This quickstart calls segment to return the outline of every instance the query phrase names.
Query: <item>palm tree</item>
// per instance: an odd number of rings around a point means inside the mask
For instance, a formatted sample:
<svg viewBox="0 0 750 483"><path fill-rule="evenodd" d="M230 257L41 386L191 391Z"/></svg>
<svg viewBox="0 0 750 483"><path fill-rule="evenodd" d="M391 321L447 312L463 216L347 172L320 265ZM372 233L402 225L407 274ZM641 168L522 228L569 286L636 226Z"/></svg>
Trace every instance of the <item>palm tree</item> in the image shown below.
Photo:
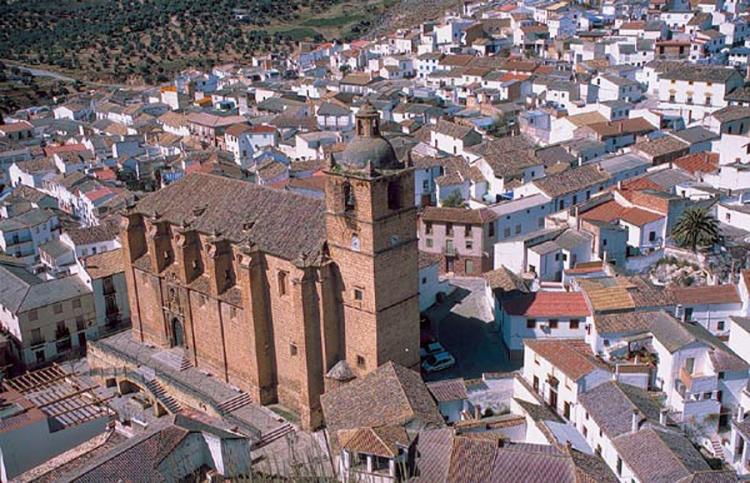
<svg viewBox="0 0 750 483"><path fill-rule="evenodd" d="M695 253L699 247L710 247L719 241L719 232L717 220L704 209L697 207L691 207L684 211L674 228L672 234L674 239L678 245L684 248L689 248Z"/></svg>

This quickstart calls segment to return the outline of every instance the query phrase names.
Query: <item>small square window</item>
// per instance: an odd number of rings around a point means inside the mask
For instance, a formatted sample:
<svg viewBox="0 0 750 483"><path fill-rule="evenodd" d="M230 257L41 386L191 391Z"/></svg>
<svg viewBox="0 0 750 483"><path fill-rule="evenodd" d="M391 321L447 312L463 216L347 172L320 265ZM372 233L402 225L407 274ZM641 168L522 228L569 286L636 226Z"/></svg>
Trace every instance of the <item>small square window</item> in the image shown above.
<svg viewBox="0 0 750 483"><path fill-rule="evenodd" d="M366 362L364 357L360 355L357 355L356 362L357 366L360 368L365 368L366 366Z"/></svg>
<svg viewBox="0 0 750 483"><path fill-rule="evenodd" d="M527 328L535 328L536 326L536 320L534 319L527 319Z"/></svg>
<svg viewBox="0 0 750 483"><path fill-rule="evenodd" d="M32 310L28 312L28 320L31 321L36 321L38 318L38 313L36 310Z"/></svg>
<svg viewBox="0 0 750 483"><path fill-rule="evenodd" d="M57 303L53 305L53 311L55 314L59 314L63 312L63 308L61 303Z"/></svg>
<svg viewBox="0 0 750 483"><path fill-rule="evenodd" d="M549 319L549 325L550 329L556 329L558 326L558 320L556 319Z"/></svg>
<svg viewBox="0 0 750 483"><path fill-rule="evenodd" d="M290 345L290 355L292 356L296 356L298 353L298 349L296 345L292 343Z"/></svg>
<svg viewBox="0 0 750 483"><path fill-rule="evenodd" d="M579 328L579 320L577 319L571 319L570 322L570 328L571 330L575 330Z"/></svg>
<svg viewBox="0 0 750 483"><path fill-rule="evenodd" d="M78 299L73 299L72 303L72 307L75 309L81 308L81 300L77 298Z"/></svg>
<svg viewBox="0 0 750 483"><path fill-rule="evenodd" d="M359 289L354 289L354 299L358 301L364 300L363 299L363 290Z"/></svg>

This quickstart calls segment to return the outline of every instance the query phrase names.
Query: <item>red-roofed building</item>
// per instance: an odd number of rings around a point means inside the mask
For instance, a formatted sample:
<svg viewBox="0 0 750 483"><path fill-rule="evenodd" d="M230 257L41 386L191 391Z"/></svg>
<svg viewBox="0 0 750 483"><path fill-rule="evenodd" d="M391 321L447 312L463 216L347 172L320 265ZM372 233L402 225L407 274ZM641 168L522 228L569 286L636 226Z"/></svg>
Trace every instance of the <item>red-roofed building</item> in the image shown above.
<svg viewBox="0 0 750 483"><path fill-rule="evenodd" d="M553 338L544 340L528 339L524 341L524 354L523 377L537 394L559 414L568 419L572 418L574 408L578 402L579 395L599 385L612 380L612 374L603 363L596 358L590 347L582 338L574 339Z"/></svg>
<svg viewBox="0 0 750 483"><path fill-rule="evenodd" d="M54 155L59 153L80 152L87 151L86 145L81 144L66 144L62 145L51 145L44 148L44 152L45 156L50 157Z"/></svg>
<svg viewBox="0 0 750 483"><path fill-rule="evenodd" d="M707 173L715 173L719 167L719 153L707 152L701 152L683 156L673 161L673 165L692 174Z"/></svg>
<svg viewBox="0 0 750 483"><path fill-rule="evenodd" d="M591 311L582 292L540 291L515 297L505 300L501 300L500 317L499 321L504 342L509 351L523 351L523 339L566 338L581 338L585 336L586 325L591 322Z"/></svg>
<svg viewBox="0 0 750 483"><path fill-rule="evenodd" d="M627 229L627 244L629 253L633 254L654 249L661 248L664 240L667 223L668 201L661 198L650 200L651 196L646 192L627 189L616 193L621 196L620 201L614 199L596 206L580 214L581 219L588 222L603 222L618 225Z"/></svg>
<svg viewBox="0 0 750 483"><path fill-rule="evenodd" d="M719 336L728 336L730 331L730 317L742 315L743 302L741 298L742 291L737 285L731 284L707 286L678 287L671 290L676 304L680 307L685 321L696 321L713 334Z"/></svg>

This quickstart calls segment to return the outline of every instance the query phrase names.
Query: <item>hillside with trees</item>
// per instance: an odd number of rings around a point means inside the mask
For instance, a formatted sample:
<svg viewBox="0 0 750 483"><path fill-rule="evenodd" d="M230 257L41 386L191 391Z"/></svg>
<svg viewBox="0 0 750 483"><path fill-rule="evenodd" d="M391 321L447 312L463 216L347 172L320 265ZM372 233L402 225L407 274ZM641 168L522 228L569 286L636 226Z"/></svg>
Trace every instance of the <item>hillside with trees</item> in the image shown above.
<svg viewBox="0 0 750 483"><path fill-rule="evenodd" d="M176 72L189 67L203 68L223 62L240 62L262 52L291 52L299 40L348 39L361 36L399 0L143 0L135 2L112 0L1 0L0 5L0 59L31 66L39 66L71 74L83 79L114 83L151 84L166 81Z"/></svg>

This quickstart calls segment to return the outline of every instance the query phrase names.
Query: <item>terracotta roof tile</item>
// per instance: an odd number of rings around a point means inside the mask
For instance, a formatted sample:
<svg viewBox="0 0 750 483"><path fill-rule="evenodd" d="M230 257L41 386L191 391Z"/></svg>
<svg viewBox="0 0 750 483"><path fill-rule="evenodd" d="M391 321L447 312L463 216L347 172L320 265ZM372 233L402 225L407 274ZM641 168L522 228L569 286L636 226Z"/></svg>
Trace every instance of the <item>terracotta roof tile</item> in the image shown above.
<svg viewBox="0 0 750 483"><path fill-rule="evenodd" d="M523 315L529 317L541 317L545 318L562 317L586 317L591 315L584 296L581 292L554 292L539 291L530 294L512 298L503 303L502 309L507 313L511 315Z"/></svg>
<svg viewBox="0 0 750 483"><path fill-rule="evenodd" d="M598 361L592 353L591 348L583 339L526 339L523 344L528 348L533 351L553 365L571 379L577 381L586 375L598 369L605 369L606 367L603 363Z"/></svg>

